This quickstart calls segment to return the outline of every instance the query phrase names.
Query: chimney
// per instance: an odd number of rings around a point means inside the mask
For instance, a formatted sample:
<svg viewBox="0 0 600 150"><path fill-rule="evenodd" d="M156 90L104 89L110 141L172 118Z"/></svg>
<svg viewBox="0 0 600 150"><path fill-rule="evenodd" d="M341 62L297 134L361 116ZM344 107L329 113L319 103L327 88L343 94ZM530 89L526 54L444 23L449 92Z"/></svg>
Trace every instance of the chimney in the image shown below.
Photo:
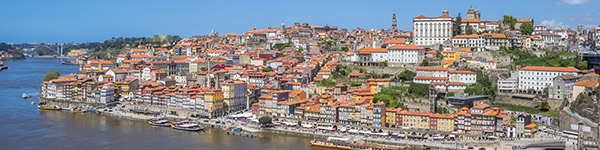
<svg viewBox="0 0 600 150"><path fill-rule="evenodd" d="M254 27L253 30L256 30L256 27Z"/></svg>

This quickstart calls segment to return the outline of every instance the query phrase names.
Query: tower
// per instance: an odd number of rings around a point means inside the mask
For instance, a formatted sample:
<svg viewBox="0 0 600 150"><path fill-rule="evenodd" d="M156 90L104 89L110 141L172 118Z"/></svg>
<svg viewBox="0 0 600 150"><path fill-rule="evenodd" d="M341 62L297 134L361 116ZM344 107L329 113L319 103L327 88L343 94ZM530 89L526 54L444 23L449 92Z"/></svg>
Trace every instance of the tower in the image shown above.
<svg viewBox="0 0 600 150"><path fill-rule="evenodd" d="M477 15L476 16L475 10L475 8L474 10L472 6L467 12L467 19L475 19Z"/></svg>
<svg viewBox="0 0 600 150"><path fill-rule="evenodd" d="M443 12L443 15L445 15L449 16L449 13L446 8L445 8Z"/></svg>
<svg viewBox="0 0 600 150"><path fill-rule="evenodd" d="M397 27L396 14L397 13L393 12L392 23L392 31L397 31Z"/></svg>

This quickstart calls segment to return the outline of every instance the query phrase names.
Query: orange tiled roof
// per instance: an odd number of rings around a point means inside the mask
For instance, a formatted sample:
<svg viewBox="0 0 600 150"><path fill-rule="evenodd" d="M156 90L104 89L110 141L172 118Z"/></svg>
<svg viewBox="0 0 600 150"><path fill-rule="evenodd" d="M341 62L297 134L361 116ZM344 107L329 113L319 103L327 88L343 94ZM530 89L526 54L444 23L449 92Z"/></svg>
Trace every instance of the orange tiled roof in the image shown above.
<svg viewBox="0 0 600 150"><path fill-rule="evenodd" d="M520 70L537 71L549 71L566 72L582 72L576 68L571 66L569 67L552 67L534 66L527 66L520 69Z"/></svg>
<svg viewBox="0 0 600 150"><path fill-rule="evenodd" d="M581 80L574 84L574 86L583 86L587 88L593 88L597 86L598 85L598 81L585 80Z"/></svg>
<svg viewBox="0 0 600 150"><path fill-rule="evenodd" d="M379 53L387 53L388 51L387 49L383 48L364 48L359 50L359 54L364 54Z"/></svg>
<svg viewBox="0 0 600 150"><path fill-rule="evenodd" d="M390 49L401 49L416 50L424 50L424 48L414 45L396 45L389 48Z"/></svg>
<svg viewBox="0 0 600 150"><path fill-rule="evenodd" d="M383 44L404 44L407 42L403 39L392 39L387 41Z"/></svg>
<svg viewBox="0 0 600 150"><path fill-rule="evenodd" d="M441 68L425 67L420 67L418 68L417 69L417 70L428 71L447 71L450 69L446 68Z"/></svg>

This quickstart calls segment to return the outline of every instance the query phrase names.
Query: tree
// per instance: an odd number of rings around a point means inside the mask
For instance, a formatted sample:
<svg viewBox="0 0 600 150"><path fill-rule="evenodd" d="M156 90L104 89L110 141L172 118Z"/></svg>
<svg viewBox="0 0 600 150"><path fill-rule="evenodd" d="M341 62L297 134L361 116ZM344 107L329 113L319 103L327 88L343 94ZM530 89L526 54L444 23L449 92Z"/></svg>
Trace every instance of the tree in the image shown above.
<svg viewBox="0 0 600 150"><path fill-rule="evenodd" d="M456 21L454 26L453 27L453 35L458 35L462 34L461 23L462 25L462 20L460 14L460 12L456 18Z"/></svg>
<svg viewBox="0 0 600 150"><path fill-rule="evenodd" d="M385 61L379 62L379 65L382 66L387 66L388 65L388 61L387 60Z"/></svg>
<svg viewBox="0 0 600 150"><path fill-rule="evenodd" d="M341 50L345 52L349 51L348 47L342 47Z"/></svg>
<svg viewBox="0 0 600 150"><path fill-rule="evenodd" d="M60 77L60 73L57 71L53 71L55 72L49 72L46 74L45 75L43 78L43 81L49 81L54 79L58 79L56 78Z"/></svg>
<svg viewBox="0 0 600 150"><path fill-rule="evenodd" d="M429 61L427 59L423 59L421 66L429 66Z"/></svg>
<svg viewBox="0 0 600 150"><path fill-rule="evenodd" d="M412 94L413 96L422 97L426 97L424 96L428 95L429 89L429 85L425 84L420 84L412 82L409 86L408 92Z"/></svg>
<svg viewBox="0 0 600 150"><path fill-rule="evenodd" d="M465 28L465 34L469 35L472 34L476 34L476 32L473 28L468 22Z"/></svg>
<svg viewBox="0 0 600 150"><path fill-rule="evenodd" d="M273 69L269 67L266 67L262 68L262 71L265 72L271 72L272 70Z"/></svg>
<svg viewBox="0 0 600 150"><path fill-rule="evenodd" d="M521 34L526 35L531 35L533 31L533 25L529 22L524 22L524 23L520 25L520 30Z"/></svg>
<svg viewBox="0 0 600 150"><path fill-rule="evenodd" d="M550 104L546 101L541 102L538 106L535 107L541 111L548 111L552 108L548 105Z"/></svg>
<svg viewBox="0 0 600 150"><path fill-rule="evenodd" d="M408 70L406 70L404 71L399 74L398 73L398 78L404 80L404 81L408 80L412 80L415 75L416 77L416 73Z"/></svg>
<svg viewBox="0 0 600 150"><path fill-rule="evenodd" d="M512 18L514 17L509 15L504 15L503 18L502 23L505 25L509 25L510 27L510 29L514 29L514 27L517 22L516 18Z"/></svg>
<svg viewBox="0 0 600 150"><path fill-rule="evenodd" d="M259 120L258 118L259 124L264 125L273 123L272 122L272 118L267 116L262 116L264 117L260 117Z"/></svg>

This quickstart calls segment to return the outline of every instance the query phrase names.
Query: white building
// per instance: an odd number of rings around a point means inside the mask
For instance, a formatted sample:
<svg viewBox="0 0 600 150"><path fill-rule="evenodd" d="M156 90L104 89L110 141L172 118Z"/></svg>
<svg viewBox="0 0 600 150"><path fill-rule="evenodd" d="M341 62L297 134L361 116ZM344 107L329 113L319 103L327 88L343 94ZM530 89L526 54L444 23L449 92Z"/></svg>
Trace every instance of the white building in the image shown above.
<svg viewBox="0 0 600 150"><path fill-rule="evenodd" d="M461 82L467 84L472 84L476 83L476 73L471 71L449 71L449 82Z"/></svg>
<svg viewBox="0 0 600 150"><path fill-rule="evenodd" d="M111 83L107 83L103 85L102 86L99 91L99 93L100 93L98 102L101 103L105 103L103 104L109 103L114 101L114 85Z"/></svg>
<svg viewBox="0 0 600 150"><path fill-rule="evenodd" d="M396 45L388 48L388 62L391 63L407 63L416 64L421 63L424 58L425 54L425 49L421 47L414 45Z"/></svg>
<svg viewBox="0 0 600 150"><path fill-rule="evenodd" d="M413 26L414 44L421 46L430 46L440 44L445 41L449 40L453 37L453 33L452 33L454 18L450 17L447 10L444 10L442 15L438 17L426 17L422 15L418 16L413 19Z"/></svg>
<svg viewBox="0 0 600 150"><path fill-rule="evenodd" d="M484 41L483 36L480 36L476 34L473 34L469 35L457 35L453 37L452 42L453 47L458 48L468 48L477 47L481 48L484 47Z"/></svg>
<svg viewBox="0 0 600 150"><path fill-rule="evenodd" d="M519 90L525 91L530 90L541 91L547 87L552 86L553 82L553 78L559 76L567 74L572 74L576 76L580 76L581 71L573 67L549 67L531 66L527 66L519 69Z"/></svg>
<svg viewBox="0 0 600 150"><path fill-rule="evenodd" d="M449 70L448 68L442 68L424 67L420 67L416 69L418 70L417 71L416 76L434 77L446 77L447 79Z"/></svg>

